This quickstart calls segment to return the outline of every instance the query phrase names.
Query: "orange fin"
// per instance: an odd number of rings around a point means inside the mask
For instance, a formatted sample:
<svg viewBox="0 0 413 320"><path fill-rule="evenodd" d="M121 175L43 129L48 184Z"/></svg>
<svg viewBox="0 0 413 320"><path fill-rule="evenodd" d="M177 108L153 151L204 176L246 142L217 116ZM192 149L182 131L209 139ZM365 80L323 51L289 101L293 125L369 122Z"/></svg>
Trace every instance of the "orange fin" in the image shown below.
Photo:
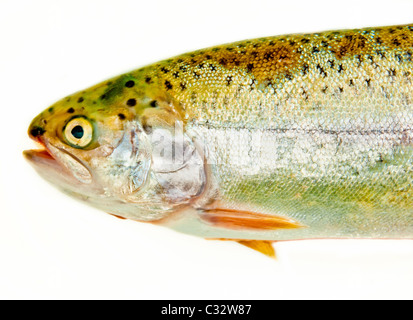
<svg viewBox="0 0 413 320"><path fill-rule="evenodd" d="M257 251L271 258L276 259L276 253L274 248L272 244L274 242L276 242L276 240L268 241L270 240L254 240L240 239L218 238L207 238L207 240L211 240L230 241L234 241L249 248Z"/></svg>
<svg viewBox="0 0 413 320"><path fill-rule="evenodd" d="M109 214L117 218L122 219L122 220L127 219L127 218L114 214L110 213Z"/></svg>
<svg viewBox="0 0 413 320"><path fill-rule="evenodd" d="M246 229L259 230L292 229L304 227L303 225L294 220L282 216L265 214L249 211L240 211L232 209L226 209L216 208L214 209L206 209L199 215L203 220L215 226L229 229L244 230Z"/></svg>
<svg viewBox="0 0 413 320"><path fill-rule="evenodd" d="M239 240L238 243L252 249L264 254L269 257L275 259L276 259L276 255L275 250L272 244L272 241L260 240Z"/></svg>

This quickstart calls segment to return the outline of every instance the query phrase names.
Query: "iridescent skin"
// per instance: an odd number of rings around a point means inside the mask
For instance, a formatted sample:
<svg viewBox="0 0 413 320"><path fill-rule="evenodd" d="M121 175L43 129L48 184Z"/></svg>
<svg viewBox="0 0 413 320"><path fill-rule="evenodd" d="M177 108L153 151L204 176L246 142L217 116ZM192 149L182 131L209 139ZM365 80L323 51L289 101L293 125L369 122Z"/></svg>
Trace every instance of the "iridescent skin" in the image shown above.
<svg viewBox="0 0 413 320"><path fill-rule="evenodd" d="M83 161L92 173L108 162L104 146L109 143L115 150L127 123L136 122L148 137L154 128L174 127L176 122L182 122L184 133L193 141L198 141L194 147L205 150L206 182L197 193L194 183L191 195L182 200L165 195L165 188L155 174L149 188L141 189L138 202L129 197L110 201L110 212L128 218L146 221L158 221L177 230L209 238L258 239L277 240L313 238L413 238L413 26L402 26L281 36L244 41L189 53L139 69L63 99L39 115L33 122L29 130L33 138L42 141L51 141ZM306 227L288 230L231 230L215 226L200 219L199 212L217 203L234 210L249 210L291 218ZM63 143L57 133L73 115L85 115L97 123L99 148L87 150L72 149ZM87 191L84 200L104 210L108 204L101 205L102 193ZM71 186L72 180L63 184L49 178L70 194L79 197ZM99 190L100 182L94 181L93 185ZM127 208L117 211L116 204ZM77 180L77 188L84 188Z"/></svg>

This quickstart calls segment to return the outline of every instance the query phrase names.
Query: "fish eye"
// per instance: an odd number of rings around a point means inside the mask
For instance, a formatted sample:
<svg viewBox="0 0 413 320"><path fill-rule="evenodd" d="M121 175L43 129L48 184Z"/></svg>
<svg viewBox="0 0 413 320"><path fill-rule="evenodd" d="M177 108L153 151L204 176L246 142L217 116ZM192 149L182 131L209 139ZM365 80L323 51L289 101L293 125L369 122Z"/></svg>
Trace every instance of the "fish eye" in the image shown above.
<svg viewBox="0 0 413 320"><path fill-rule="evenodd" d="M88 146L91 142L93 138L93 127L90 121L85 118L81 117L77 117L70 120L66 125L64 129L64 137L68 144L76 148L84 148Z"/></svg>

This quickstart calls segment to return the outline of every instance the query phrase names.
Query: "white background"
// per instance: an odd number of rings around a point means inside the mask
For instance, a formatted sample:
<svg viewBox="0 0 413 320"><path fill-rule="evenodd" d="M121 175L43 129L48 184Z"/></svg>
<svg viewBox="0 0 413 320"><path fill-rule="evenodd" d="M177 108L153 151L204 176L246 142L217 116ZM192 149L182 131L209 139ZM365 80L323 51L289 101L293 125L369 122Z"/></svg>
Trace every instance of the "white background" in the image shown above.
<svg viewBox="0 0 413 320"><path fill-rule="evenodd" d="M329 240L288 242L276 244L279 258L277 262L234 243L209 241L185 235L160 227L115 218L79 203L61 194L39 177L21 155L22 150L34 147L25 133L32 118L56 100L108 78L144 65L191 50L244 39L288 33L413 23L413 1L380 0L312 1L231 1L219 0L197 1L85 1L18 1L0 0L0 145L0 299L30 298L45 299L270 299L358 299L413 298L413 241Z"/></svg>

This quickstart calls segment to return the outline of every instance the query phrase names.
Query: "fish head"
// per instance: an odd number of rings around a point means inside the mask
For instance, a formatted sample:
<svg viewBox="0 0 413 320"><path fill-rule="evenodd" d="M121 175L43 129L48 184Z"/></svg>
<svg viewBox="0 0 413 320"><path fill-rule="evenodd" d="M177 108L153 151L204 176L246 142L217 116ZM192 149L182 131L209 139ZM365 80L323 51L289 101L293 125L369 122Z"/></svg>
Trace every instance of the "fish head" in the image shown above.
<svg viewBox="0 0 413 320"><path fill-rule="evenodd" d="M170 97L138 85L140 79L130 76L122 76L60 100L37 116L30 125L28 132L30 137L42 146L42 150L28 150L23 153L40 175L67 194L112 214L140 221L156 221L187 205L202 193L206 180L203 155L201 150L197 148L193 138L184 133L182 117Z"/></svg>

